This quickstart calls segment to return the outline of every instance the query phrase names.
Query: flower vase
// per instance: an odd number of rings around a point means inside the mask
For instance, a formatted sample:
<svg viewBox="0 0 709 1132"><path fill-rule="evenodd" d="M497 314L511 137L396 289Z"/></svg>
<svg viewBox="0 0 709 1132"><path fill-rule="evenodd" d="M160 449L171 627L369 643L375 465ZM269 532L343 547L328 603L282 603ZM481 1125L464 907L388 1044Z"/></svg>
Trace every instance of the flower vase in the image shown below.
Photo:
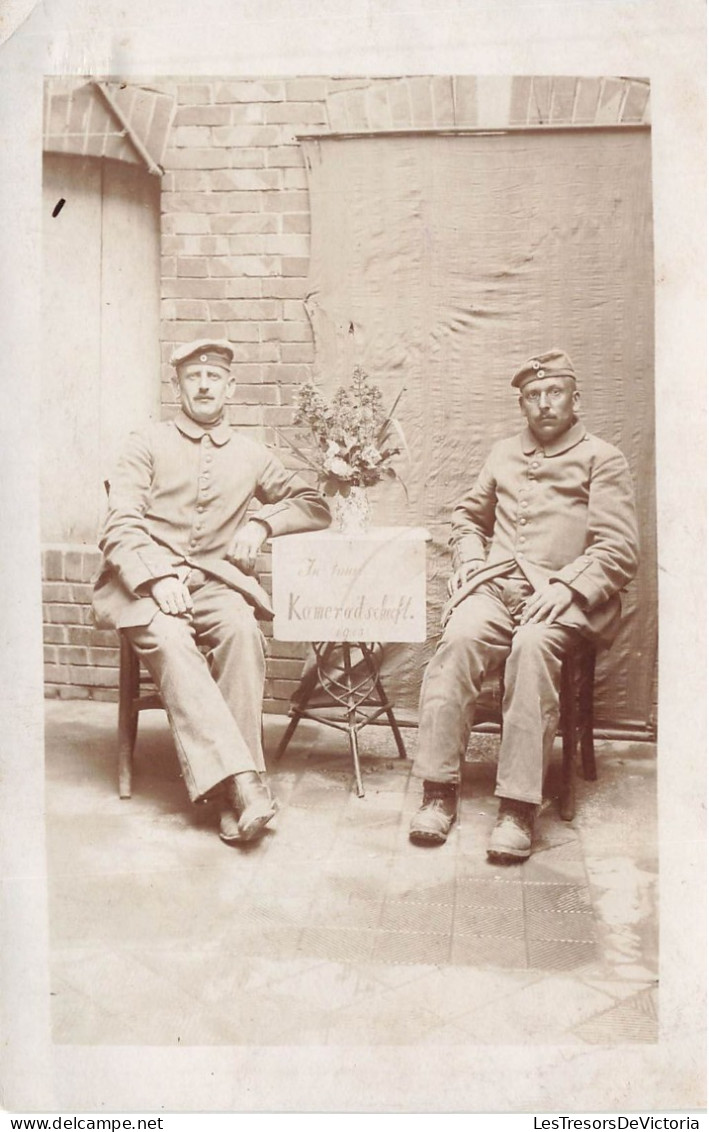
<svg viewBox="0 0 709 1132"><path fill-rule="evenodd" d="M336 494L333 499L333 514L336 529L341 533L348 535L354 535L362 533L368 530L370 523L370 506L366 488L359 486L353 486L348 495Z"/></svg>

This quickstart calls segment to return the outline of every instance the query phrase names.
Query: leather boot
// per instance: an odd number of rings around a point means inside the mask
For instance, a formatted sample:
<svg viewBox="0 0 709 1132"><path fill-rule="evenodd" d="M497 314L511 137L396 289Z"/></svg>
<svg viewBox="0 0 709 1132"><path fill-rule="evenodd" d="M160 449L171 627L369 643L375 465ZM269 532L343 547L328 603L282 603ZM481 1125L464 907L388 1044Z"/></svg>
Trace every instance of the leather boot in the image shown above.
<svg viewBox="0 0 709 1132"><path fill-rule="evenodd" d="M412 819L410 826L409 837L412 842L425 845L439 845L444 843L457 816L458 784L423 781L423 800L421 806Z"/></svg>
<svg viewBox="0 0 709 1132"><path fill-rule="evenodd" d="M276 813L277 807L268 787L256 771L246 771L232 776L225 781L225 790L227 805L222 812L220 822L220 838L227 843L250 841L259 836Z"/></svg>
<svg viewBox="0 0 709 1132"><path fill-rule="evenodd" d="M487 851L488 858L503 863L516 863L530 857L534 824L537 808L534 804L503 798L500 801L498 817L490 839Z"/></svg>

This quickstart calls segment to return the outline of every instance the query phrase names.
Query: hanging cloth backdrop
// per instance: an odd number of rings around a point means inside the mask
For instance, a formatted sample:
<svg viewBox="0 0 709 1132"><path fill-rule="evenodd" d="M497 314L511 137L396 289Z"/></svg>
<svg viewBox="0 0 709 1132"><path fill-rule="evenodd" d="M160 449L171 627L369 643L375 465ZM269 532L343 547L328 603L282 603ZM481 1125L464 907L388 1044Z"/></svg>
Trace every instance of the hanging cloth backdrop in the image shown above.
<svg viewBox="0 0 709 1132"><path fill-rule="evenodd" d="M425 646L398 646L388 658L388 685L398 708L416 708L423 668L436 643L450 562L447 546L451 508L472 483L493 441L518 431L523 424L509 378L522 360L553 345L565 349L576 363L586 427L620 447L629 459L636 485L642 544L642 570L626 596L622 633L598 667L597 714L607 725L652 725L656 653L656 572L653 434L653 278L649 132L608 129L487 135L418 135L306 140L303 144L310 186L312 245L307 305L316 343L316 377L327 391L349 378L356 362L383 388L387 404L405 386L398 410L411 454L401 468L409 494L389 482L373 490L374 521L427 526L432 536L428 557L428 640Z"/></svg>

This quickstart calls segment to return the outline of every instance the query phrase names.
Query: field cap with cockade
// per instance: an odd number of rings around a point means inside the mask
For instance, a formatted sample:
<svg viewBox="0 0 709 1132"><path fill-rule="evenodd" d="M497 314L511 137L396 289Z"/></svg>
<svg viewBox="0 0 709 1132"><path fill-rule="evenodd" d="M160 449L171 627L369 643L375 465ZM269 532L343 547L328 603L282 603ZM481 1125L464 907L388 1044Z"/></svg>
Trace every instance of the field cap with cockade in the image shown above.
<svg viewBox="0 0 709 1132"><path fill-rule="evenodd" d="M566 353L558 349L552 349L539 354L525 362L523 366L516 372L511 382L512 386L521 390L529 381L550 377L570 377L576 380L576 374L571 360Z"/></svg>
<svg viewBox="0 0 709 1132"><path fill-rule="evenodd" d="M176 347L172 354L170 361L173 366L178 367L183 365L200 363L214 365L229 369L235 353L227 340L213 339L199 339Z"/></svg>

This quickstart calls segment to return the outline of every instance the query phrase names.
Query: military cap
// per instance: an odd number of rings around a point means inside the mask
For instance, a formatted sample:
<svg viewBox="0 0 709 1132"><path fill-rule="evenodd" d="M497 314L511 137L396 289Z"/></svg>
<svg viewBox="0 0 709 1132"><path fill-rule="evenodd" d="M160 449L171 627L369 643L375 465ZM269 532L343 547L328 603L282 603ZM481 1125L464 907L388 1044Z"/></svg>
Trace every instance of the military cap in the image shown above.
<svg viewBox="0 0 709 1132"><path fill-rule="evenodd" d="M511 382L512 386L521 390L530 381L547 377L570 377L575 379L576 375L571 360L566 353L558 349L553 349L541 353L530 359L516 372Z"/></svg>
<svg viewBox="0 0 709 1132"><path fill-rule="evenodd" d="M186 364L192 364L201 363L220 366L228 370L234 357L234 352L229 342L221 339L200 339L175 347L170 360L172 365L176 367Z"/></svg>

